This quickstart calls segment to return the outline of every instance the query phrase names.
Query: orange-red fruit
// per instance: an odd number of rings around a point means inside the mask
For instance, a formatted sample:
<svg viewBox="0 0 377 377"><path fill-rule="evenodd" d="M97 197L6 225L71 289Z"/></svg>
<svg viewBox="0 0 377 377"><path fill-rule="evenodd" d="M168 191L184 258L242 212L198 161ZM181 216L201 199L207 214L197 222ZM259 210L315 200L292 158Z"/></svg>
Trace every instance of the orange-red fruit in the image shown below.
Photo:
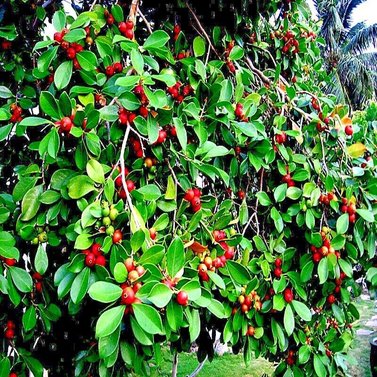
<svg viewBox="0 0 377 377"><path fill-rule="evenodd" d="M284 300L288 303L292 302L294 297L293 294L292 290L290 288L286 288L284 291Z"/></svg>
<svg viewBox="0 0 377 377"><path fill-rule="evenodd" d="M157 235L157 233L156 229L152 227L152 228L149 229L150 238L153 240L155 240Z"/></svg>
<svg viewBox="0 0 377 377"><path fill-rule="evenodd" d="M330 305L334 304L336 300L336 297L332 294L330 294L327 298L327 303Z"/></svg>
<svg viewBox="0 0 377 377"><path fill-rule="evenodd" d="M353 130L352 126L349 125L345 127L345 131L346 135L351 136L353 135Z"/></svg>
<svg viewBox="0 0 377 377"><path fill-rule="evenodd" d="M87 254L85 258L85 262L86 266L91 267L93 267L96 263L96 256L92 253L91 252Z"/></svg>
<svg viewBox="0 0 377 377"><path fill-rule="evenodd" d="M132 287L127 287L123 289L123 290L121 298L121 302L122 304L129 305L133 303L135 298L135 293Z"/></svg>
<svg viewBox="0 0 377 377"><path fill-rule="evenodd" d="M114 231L112 238L114 244L117 243L121 242L123 237L123 232L122 234L121 230L118 229Z"/></svg>
<svg viewBox="0 0 377 377"><path fill-rule="evenodd" d="M280 278L282 274L282 269L280 267L276 267L274 270L274 276L278 278Z"/></svg>
<svg viewBox="0 0 377 377"><path fill-rule="evenodd" d="M183 306L187 306L188 304L188 294L184 291L179 291L176 297L176 300L179 305Z"/></svg>
<svg viewBox="0 0 377 377"><path fill-rule="evenodd" d="M135 269L133 258L127 258L124 263L128 272L129 272Z"/></svg>
<svg viewBox="0 0 377 377"><path fill-rule="evenodd" d="M15 333L13 329L8 328L4 333L4 337L9 340L12 340L14 338L15 334Z"/></svg>
<svg viewBox="0 0 377 377"><path fill-rule="evenodd" d="M185 200L190 202L194 199L195 195L194 190L192 189L188 189L190 190L187 190L184 196L184 198Z"/></svg>
<svg viewBox="0 0 377 377"><path fill-rule="evenodd" d="M102 255L100 255L96 257L96 262L95 260L96 265L105 266L106 266L106 260L104 256Z"/></svg>

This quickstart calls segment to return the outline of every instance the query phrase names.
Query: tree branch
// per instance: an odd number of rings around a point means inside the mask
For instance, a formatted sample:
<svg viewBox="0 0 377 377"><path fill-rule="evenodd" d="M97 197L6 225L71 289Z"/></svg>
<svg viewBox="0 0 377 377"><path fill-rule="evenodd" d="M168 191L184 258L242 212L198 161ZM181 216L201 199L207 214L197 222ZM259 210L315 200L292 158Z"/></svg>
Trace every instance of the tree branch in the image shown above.
<svg viewBox="0 0 377 377"><path fill-rule="evenodd" d="M257 68L255 67L253 63L249 57L246 57L246 62L249 67L252 71L253 72L260 78L262 82L266 84L271 85L271 81L264 75L264 73Z"/></svg>
<svg viewBox="0 0 377 377"><path fill-rule="evenodd" d="M137 11L138 14L142 19L145 24L147 29L150 34L152 34L152 32L153 32L149 22L148 21L144 15L139 8Z"/></svg>
<svg viewBox="0 0 377 377"><path fill-rule="evenodd" d="M200 363L199 364L195 370L189 375L186 376L188 377L196 377L200 372L208 358L208 356L206 356L206 358Z"/></svg>
<svg viewBox="0 0 377 377"><path fill-rule="evenodd" d="M138 7L139 3L140 0L132 0L132 1L128 18L129 20L134 22L135 25L136 23L136 15L138 11Z"/></svg>
<svg viewBox="0 0 377 377"><path fill-rule="evenodd" d="M174 355L172 369L172 377L176 377L177 376L178 368L178 352L175 352Z"/></svg>

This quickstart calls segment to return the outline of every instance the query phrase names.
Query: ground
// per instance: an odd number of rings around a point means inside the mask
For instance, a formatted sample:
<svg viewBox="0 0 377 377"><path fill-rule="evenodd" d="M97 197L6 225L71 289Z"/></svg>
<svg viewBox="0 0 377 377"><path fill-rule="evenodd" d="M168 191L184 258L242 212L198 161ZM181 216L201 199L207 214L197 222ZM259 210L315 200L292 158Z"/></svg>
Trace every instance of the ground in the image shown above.
<svg viewBox="0 0 377 377"><path fill-rule="evenodd" d="M373 335L372 333L377 330L377 301L370 299L368 295L364 295L355 302L360 312L360 319L354 324L354 328L356 335L352 350L350 354L352 358L348 376L357 377L371 377L370 364L370 346L369 342ZM202 370L199 374L199 377L253 377L272 376L274 368L272 364L265 360L260 358L252 361L249 367L245 366L242 355L237 355L225 354L214 358L212 363L207 362ZM179 360L178 377L185 377L194 371L198 364L195 353L191 354L181 354ZM159 376L166 377L171 376L171 359L166 351L164 354L164 360L162 368L163 372Z"/></svg>

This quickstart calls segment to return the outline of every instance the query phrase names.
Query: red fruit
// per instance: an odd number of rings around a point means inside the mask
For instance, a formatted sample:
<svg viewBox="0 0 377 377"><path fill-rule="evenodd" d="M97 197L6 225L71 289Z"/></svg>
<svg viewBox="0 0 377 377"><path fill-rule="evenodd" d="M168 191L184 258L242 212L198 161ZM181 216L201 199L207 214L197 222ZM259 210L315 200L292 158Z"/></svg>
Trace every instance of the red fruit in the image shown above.
<svg viewBox="0 0 377 377"><path fill-rule="evenodd" d="M292 290L290 288L286 288L284 291L284 300L288 303L292 302L294 297L293 294Z"/></svg>
<svg viewBox="0 0 377 377"><path fill-rule="evenodd" d="M353 130L352 126L349 125L345 127L345 131L346 135L351 136L353 135Z"/></svg>
<svg viewBox="0 0 377 377"><path fill-rule="evenodd" d="M224 255L227 260L229 259L233 259L235 252L233 246L232 248L230 247L229 246L228 250L225 251Z"/></svg>
<svg viewBox="0 0 377 377"><path fill-rule="evenodd" d="M106 266L106 260L104 256L102 255L100 255L96 257L96 264L102 266Z"/></svg>
<svg viewBox="0 0 377 377"><path fill-rule="evenodd" d="M322 255L319 252L315 252L312 257L314 262L316 263L320 263L318 262L322 259Z"/></svg>
<svg viewBox="0 0 377 377"><path fill-rule="evenodd" d="M176 24L174 26L173 33L176 35L180 33L181 29L180 25Z"/></svg>
<svg viewBox="0 0 377 377"><path fill-rule="evenodd" d="M72 47L70 47L68 48L66 53L68 58L72 60L76 57L76 50Z"/></svg>
<svg viewBox="0 0 377 377"><path fill-rule="evenodd" d="M4 335L5 339L12 340L14 338L15 334L14 330L12 329L7 329L4 333Z"/></svg>
<svg viewBox="0 0 377 377"><path fill-rule="evenodd" d="M244 114L243 111L243 105L239 103L236 106L235 113L236 117L241 118L243 118Z"/></svg>
<svg viewBox="0 0 377 377"><path fill-rule="evenodd" d="M112 238L114 244L119 243L122 241L123 235L122 231L118 229L114 231Z"/></svg>
<svg viewBox="0 0 377 377"><path fill-rule="evenodd" d="M142 287L142 283L138 282L139 283L135 283L133 286L133 290L136 294L141 287Z"/></svg>
<svg viewBox="0 0 377 377"><path fill-rule="evenodd" d="M234 62L229 61L226 63L228 68L231 73L235 73L236 71L236 69L233 63Z"/></svg>
<svg viewBox="0 0 377 377"><path fill-rule="evenodd" d="M280 267L276 267L273 272L274 272L274 276L278 278L280 278L282 274L282 269Z"/></svg>
<svg viewBox="0 0 377 377"><path fill-rule="evenodd" d="M147 107L143 106L142 105L139 109L139 114L145 118L149 117L148 116L149 111L148 111Z"/></svg>
<svg viewBox="0 0 377 377"><path fill-rule="evenodd" d="M38 281L43 279L43 277L40 273L36 272L34 272L32 276L33 279Z"/></svg>
<svg viewBox="0 0 377 377"><path fill-rule="evenodd" d="M144 94L144 90L143 85L140 84L138 85L134 88L134 93L139 96L143 95Z"/></svg>
<svg viewBox="0 0 377 377"><path fill-rule="evenodd" d="M129 192L132 192L135 188L135 183L131 180L127 180L126 183L127 188Z"/></svg>
<svg viewBox="0 0 377 377"><path fill-rule="evenodd" d="M348 207L348 208L347 212L351 215L356 213L356 208L355 204L351 203Z"/></svg>
<svg viewBox="0 0 377 377"><path fill-rule="evenodd" d="M136 267L136 270L140 278L143 274L144 276L145 270L146 269L142 266L140 265Z"/></svg>
<svg viewBox="0 0 377 377"><path fill-rule="evenodd" d="M221 268L223 265L220 258L218 257L214 259L213 262L213 266L216 268Z"/></svg>
<svg viewBox="0 0 377 377"><path fill-rule="evenodd" d="M6 324L6 328L9 329L13 329L14 331L15 327L15 324L12 320L8 320Z"/></svg>
<svg viewBox="0 0 377 377"><path fill-rule="evenodd" d="M343 198L341 199L342 203L342 204L347 205L348 203L348 202L347 198Z"/></svg>
<svg viewBox="0 0 377 377"><path fill-rule="evenodd" d="M114 70L117 74L118 73L122 72L123 68L122 64L119 62L117 62L113 64Z"/></svg>
<svg viewBox="0 0 377 377"><path fill-rule="evenodd" d="M162 130L159 131L158 139L157 139L155 143L156 145L164 143L167 137L167 135L166 131L162 129Z"/></svg>
<svg viewBox="0 0 377 377"><path fill-rule="evenodd" d="M107 24L111 26L112 25L113 25L115 21L114 17L110 14L109 14L106 20Z"/></svg>
<svg viewBox="0 0 377 377"><path fill-rule="evenodd" d="M131 40L134 38L134 34L133 29L127 29L124 34L125 37Z"/></svg>
<svg viewBox="0 0 377 377"><path fill-rule="evenodd" d="M281 258L277 258L275 261L275 266L277 267L281 267L282 265L282 259Z"/></svg>
<svg viewBox="0 0 377 377"><path fill-rule="evenodd" d="M75 49L76 53L79 52L83 51L84 49L85 48L81 45L77 43L73 43L71 46Z"/></svg>
<svg viewBox="0 0 377 377"><path fill-rule="evenodd" d="M135 298L135 293L132 287L127 287L123 289L123 290L121 298L121 303L126 305L130 305L134 302Z"/></svg>
<svg viewBox="0 0 377 377"><path fill-rule="evenodd" d="M60 129L62 132L69 133L72 127L73 127L73 123L70 117L64 117L60 122Z"/></svg>
<svg viewBox="0 0 377 377"><path fill-rule="evenodd" d="M139 275L137 271L135 270L133 270L129 272L128 276L128 280L132 282L137 281L135 280L139 279Z"/></svg>
<svg viewBox="0 0 377 377"><path fill-rule="evenodd" d="M191 201L191 205L194 207L196 207L200 206L201 202L199 197L195 196L194 197Z"/></svg>
<svg viewBox="0 0 377 377"><path fill-rule="evenodd" d="M40 293L42 292L42 287L43 289L42 284L42 282L39 281L35 283L35 290Z"/></svg>
<svg viewBox="0 0 377 377"><path fill-rule="evenodd" d="M11 372L9 375L9 377L17 377L17 374L15 372Z"/></svg>
<svg viewBox="0 0 377 377"><path fill-rule="evenodd" d="M61 44L62 49L64 50L68 50L68 49L70 46L69 42L66 41L62 41Z"/></svg>
<svg viewBox="0 0 377 377"><path fill-rule="evenodd" d="M237 196L239 200L243 200L245 197L245 192L241 189L237 192Z"/></svg>
<svg viewBox="0 0 377 377"><path fill-rule="evenodd" d="M124 263L128 272L129 272L135 269L134 262L133 258L127 258Z"/></svg>
<svg viewBox="0 0 377 377"><path fill-rule="evenodd" d="M350 215L349 216L349 222L351 223L355 223L356 219L356 214L352 214Z"/></svg>
<svg viewBox="0 0 377 377"><path fill-rule="evenodd" d="M291 366L294 365L295 361L293 357L289 356L286 360L287 364Z"/></svg>
<svg viewBox="0 0 377 377"><path fill-rule="evenodd" d="M127 30L126 22L120 22L118 26L119 29L122 34L124 35Z"/></svg>
<svg viewBox="0 0 377 377"><path fill-rule="evenodd" d="M91 247L91 252L96 256L102 255L101 254L101 246L102 248L101 244L97 243L94 243Z"/></svg>
<svg viewBox="0 0 377 377"><path fill-rule="evenodd" d="M201 192L198 188L194 188L193 191L194 191L194 195L200 198L201 196Z"/></svg>
<svg viewBox="0 0 377 377"><path fill-rule="evenodd" d="M336 301L336 297L332 294L330 294L327 298L327 302L329 305L333 305Z"/></svg>
<svg viewBox="0 0 377 377"><path fill-rule="evenodd" d="M91 252L87 254L85 258L85 262L86 266L91 267L93 267L96 263L96 256L92 253Z"/></svg>
<svg viewBox="0 0 377 377"><path fill-rule="evenodd" d="M155 240L157 236L157 232L155 228L153 228L153 227L149 229L150 238L153 240Z"/></svg>
<svg viewBox="0 0 377 377"><path fill-rule="evenodd" d="M254 336L255 332L255 328L253 326L249 326L247 331L247 335L250 336Z"/></svg>
<svg viewBox="0 0 377 377"><path fill-rule="evenodd" d="M282 182L287 183L289 183L291 180L291 176L289 173L285 175L282 177Z"/></svg>
<svg viewBox="0 0 377 377"><path fill-rule="evenodd" d="M222 267L224 267L227 261L225 255L221 255L223 256L220 256L220 260L222 264Z"/></svg>
<svg viewBox="0 0 377 377"><path fill-rule="evenodd" d="M345 213L348 212L348 206L346 205L342 205L341 208L341 212Z"/></svg>
<svg viewBox="0 0 377 377"><path fill-rule="evenodd" d="M276 143L280 144L284 144L286 142L287 138L286 134L283 131L282 133L275 136L275 139Z"/></svg>
<svg viewBox="0 0 377 377"><path fill-rule="evenodd" d="M16 259L12 258L5 258L4 260L5 264L7 264L9 266L14 266L16 263L17 262Z"/></svg>
<svg viewBox="0 0 377 377"><path fill-rule="evenodd" d="M56 32L55 34L54 32L54 37L53 37L56 42L61 43L63 39L63 35L64 36L61 32Z"/></svg>
<svg viewBox="0 0 377 377"><path fill-rule="evenodd" d="M169 131L171 136L174 137L178 136L177 135L177 132L176 127L172 126Z"/></svg>
<svg viewBox="0 0 377 377"><path fill-rule="evenodd" d="M126 28L129 29L133 29L134 27L134 22L130 20L129 19L126 23Z"/></svg>
<svg viewBox="0 0 377 377"><path fill-rule="evenodd" d="M244 305L241 305L241 311L244 313L248 313L249 309L249 306L245 305L247 304L242 304Z"/></svg>
<svg viewBox="0 0 377 377"><path fill-rule="evenodd" d="M110 77L114 75L114 68L113 66L110 66L106 67L106 74L109 78Z"/></svg>
<svg viewBox="0 0 377 377"><path fill-rule="evenodd" d="M179 291L176 297L176 300L179 305L183 306L187 306L188 304L188 294L184 291Z"/></svg>
<svg viewBox="0 0 377 377"><path fill-rule="evenodd" d="M134 113L129 113L128 116L128 120L131 125L135 124L134 123L134 119L135 119L137 115Z"/></svg>
<svg viewBox="0 0 377 377"><path fill-rule="evenodd" d="M177 59L180 60L184 59L186 55L185 54L184 52L180 52L177 56Z"/></svg>

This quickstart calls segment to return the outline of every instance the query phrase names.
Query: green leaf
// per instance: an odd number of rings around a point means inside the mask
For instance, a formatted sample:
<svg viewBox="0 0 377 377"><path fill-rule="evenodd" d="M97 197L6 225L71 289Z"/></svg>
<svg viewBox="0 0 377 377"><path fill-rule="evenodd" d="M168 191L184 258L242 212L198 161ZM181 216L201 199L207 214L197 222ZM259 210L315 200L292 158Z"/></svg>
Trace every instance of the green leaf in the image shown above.
<svg viewBox="0 0 377 377"><path fill-rule="evenodd" d="M287 184L285 183L280 185L274 190L274 197L276 202L280 202L284 200L286 196L287 188Z"/></svg>
<svg viewBox="0 0 377 377"><path fill-rule="evenodd" d="M166 32L161 30L156 30L158 31L155 31L146 39L144 43L143 48L147 50L149 49L153 49L162 47L169 41L170 37Z"/></svg>
<svg viewBox="0 0 377 377"><path fill-rule="evenodd" d="M218 318L222 319L227 317L222 303L219 301L215 299L213 299L212 298L211 303L208 307L208 310Z"/></svg>
<svg viewBox="0 0 377 377"><path fill-rule="evenodd" d="M38 117L27 117L23 119L19 124L22 126L30 127L31 126L37 126L44 125L50 123L50 121L46 119Z"/></svg>
<svg viewBox="0 0 377 377"><path fill-rule="evenodd" d="M96 327L96 338L101 338L109 335L113 333L117 329L121 322L124 314L125 306L121 305L110 309L102 313L97 322Z"/></svg>
<svg viewBox="0 0 377 377"><path fill-rule="evenodd" d="M121 283L125 282L127 280L128 272L126 267L124 263L120 262L119 262L115 265L114 270L114 277L116 282Z"/></svg>
<svg viewBox="0 0 377 377"><path fill-rule="evenodd" d="M202 37L198 36L194 38L193 44L193 48L195 57L199 57L204 55L205 53L206 48L205 41Z"/></svg>
<svg viewBox="0 0 377 377"><path fill-rule="evenodd" d="M170 277L175 277L180 270L184 267L185 261L184 245L180 237L176 237L172 242L169 247L167 251L166 258L166 263L167 271Z"/></svg>
<svg viewBox="0 0 377 377"><path fill-rule="evenodd" d="M162 194L158 186L154 184L150 184L143 186L139 189L135 190L137 193L141 194L144 200L154 201L160 198Z"/></svg>
<svg viewBox="0 0 377 377"><path fill-rule="evenodd" d="M39 244L35 258L34 262L35 270L42 275L44 275L47 270L49 263L48 257L45 249L45 245L43 244Z"/></svg>
<svg viewBox="0 0 377 377"><path fill-rule="evenodd" d="M11 366L10 361L8 357L3 357L0 361L0 377L9 377L10 373L10 368Z"/></svg>
<svg viewBox="0 0 377 377"><path fill-rule="evenodd" d="M66 41L71 43L81 41L79 40L85 39L86 35L86 33L84 29L70 29L68 33L64 35L63 39Z"/></svg>
<svg viewBox="0 0 377 377"><path fill-rule="evenodd" d="M357 209L356 211L365 221L373 223L375 221L374 216L374 215L371 211L364 209Z"/></svg>
<svg viewBox="0 0 377 377"><path fill-rule="evenodd" d="M82 300L86 294L89 287L90 272L90 268L88 267L84 267L84 268L75 278L72 284L70 292L70 296L72 300L75 304L79 304Z"/></svg>
<svg viewBox="0 0 377 377"><path fill-rule="evenodd" d="M133 334L138 342L139 342L143 345L149 346L153 345L153 337L145 332L135 319L131 316L130 321Z"/></svg>
<svg viewBox="0 0 377 377"><path fill-rule="evenodd" d="M23 269L18 267L9 267L9 270L8 270L14 284L20 292L27 293L32 291L33 284L31 276Z"/></svg>
<svg viewBox="0 0 377 377"><path fill-rule="evenodd" d="M303 303L293 299L292 304L297 314L305 321L311 321L312 317L312 315L310 309Z"/></svg>
<svg viewBox="0 0 377 377"><path fill-rule="evenodd" d="M326 257L324 258L322 258L318 265L318 273L320 281L320 284L324 284L326 281L328 277L328 262Z"/></svg>
<svg viewBox="0 0 377 377"><path fill-rule="evenodd" d="M76 56L77 59L81 67L84 71L94 71L97 69L98 65L97 57L96 56L93 52L89 51L80 51Z"/></svg>
<svg viewBox="0 0 377 377"><path fill-rule="evenodd" d="M13 95L9 88L8 88L5 86L0 86L0 98L6 99L9 98L13 97Z"/></svg>
<svg viewBox="0 0 377 377"><path fill-rule="evenodd" d="M338 234L344 234L347 232L349 225L349 215L346 213L345 213L339 217L336 223L336 230Z"/></svg>
<svg viewBox="0 0 377 377"><path fill-rule="evenodd" d="M208 271L207 273L209 277L214 283L216 286L223 290L227 289L226 288L224 281L220 275L212 271Z"/></svg>
<svg viewBox="0 0 377 377"><path fill-rule="evenodd" d="M308 345L305 345L301 346L298 353L299 355L299 364L305 364L309 361L311 352L311 347Z"/></svg>
<svg viewBox="0 0 377 377"><path fill-rule="evenodd" d="M21 205L21 210L22 214L21 219L23 221L28 221L32 219L37 213L40 207L40 203L39 198L43 190L43 185L38 185L28 190L23 199Z"/></svg>
<svg viewBox="0 0 377 377"><path fill-rule="evenodd" d="M131 60L133 67L139 75L142 75L144 70L144 61L143 57L140 52L136 49L132 49L130 54Z"/></svg>
<svg viewBox="0 0 377 377"><path fill-rule="evenodd" d="M193 342L199 337L201 328L201 323L199 311L195 309L192 309L191 314L189 310L190 309L186 309L186 315L188 320L189 326L190 342L192 343Z"/></svg>
<svg viewBox="0 0 377 377"><path fill-rule="evenodd" d="M56 71L54 75L54 83L57 89L60 90L66 87L70 82L72 74L73 68L73 64L72 60L62 62L56 70Z"/></svg>
<svg viewBox="0 0 377 377"><path fill-rule="evenodd" d="M51 117L55 120L59 120L62 118L62 114L59 107L58 103L54 97L50 92L43 91L40 96L39 101L40 106L43 112Z"/></svg>
<svg viewBox="0 0 377 377"><path fill-rule="evenodd" d="M22 317L22 323L25 331L27 332L33 329L36 325L37 321L36 314L36 310L34 306L32 304L24 313Z"/></svg>
<svg viewBox="0 0 377 377"><path fill-rule="evenodd" d="M68 188L68 195L73 199L78 199L84 196L95 189L94 183L92 179L89 177L84 175L80 175L80 176L73 177L69 182L67 186Z"/></svg>
<svg viewBox="0 0 377 377"><path fill-rule="evenodd" d="M317 377L326 377L328 374L325 367L323 363L318 355L314 355L313 363L314 365L314 369Z"/></svg>
<svg viewBox="0 0 377 377"><path fill-rule="evenodd" d="M191 280L183 285L183 286L179 289L187 293L190 301L194 301L198 300L201 296L201 286L198 280Z"/></svg>
<svg viewBox="0 0 377 377"><path fill-rule="evenodd" d="M56 31L60 32L65 28L66 20L66 15L64 11L62 10L58 10L60 11L55 12L53 16L53 21L52 19L53 26Z"/></svg>
<svg viewBox="0 0 377 377"><path fill-rule="evenodd" d="M239 46L234 46L231 51L229 57L230 60L237 60L241 59L244 55L244 50Z"/></svg>
<svg viewBox="0 0 377 377"><path fill-rule="evenodd" d="M233 280L237 283L241 285L244 285L249 283L251 279L251 275L246 267L234 261L230 260L228 260L226 265L229 273Z"/></svg>
<svg viewBox="0 0 377 377"><path fill-rule="evenodd" d="M85 250L89 248L92 244L93 243L92 236L93 235L89 234L83 233L84 234L80 234L76 239L75 243L74 248L80 250Z"/></svg>
<svg viewBox="0 0 377 377"><path fill-rule="evenodd" d="M148 300L150 300L153 304L159 308L164 308L162 307L168 306L167 305L171 299L173 293L169 287L162 283L157 283L152 289L149 295L148 296Z"/></svg>
<svg viewBox="0 0 377 377"><path fill-rule="evenodd" d="M42 54L39 58L37 63L38 69L41 72L47 72L53 60L56 56L58 50L58 46L54 46L53 48L49 49Z"/></svg>
<svg viewBox="0 0 377 377"><path fill-rule="evenodd" d="M144 331L150 334L163 334L163 328L162 321L160 315L156 309L148 305L139 303L137 304L132 304L133 311L136 319L138 323Z"/></svg>
<svg viewBox="0 0 377 377"><path fill-rule="evenodd" d="M91 285L88 291L89 296L94 300L104 303L109 303L115 301L121 297L122 293L122 288L112 283L108 282L98 281Z"/></svg>
<svg viewBox="0 0 377 377"><path fill-rule="evenodd" d="M288 304L285 309L284 316L284 327L286 331L288 336L292 335L293 332L295 327L295 322L293 312L291 307L292 306Z"/></svg>
<svg viewBox="0 0 377 377"><path fill-rule="evenodd" d="M262 206L268 206L273 203L272 202L266 192L261 191L256 194L256 196L259 202Z"/></svg>
<svg viewBox="0 0 377 377"><path fill-rule="evenodd" d="M93 181L97 183L104 184L105 180L104 171L102 165L96 160L93 159L89 160L86 166L86 170L88 175Z"/></svg>

